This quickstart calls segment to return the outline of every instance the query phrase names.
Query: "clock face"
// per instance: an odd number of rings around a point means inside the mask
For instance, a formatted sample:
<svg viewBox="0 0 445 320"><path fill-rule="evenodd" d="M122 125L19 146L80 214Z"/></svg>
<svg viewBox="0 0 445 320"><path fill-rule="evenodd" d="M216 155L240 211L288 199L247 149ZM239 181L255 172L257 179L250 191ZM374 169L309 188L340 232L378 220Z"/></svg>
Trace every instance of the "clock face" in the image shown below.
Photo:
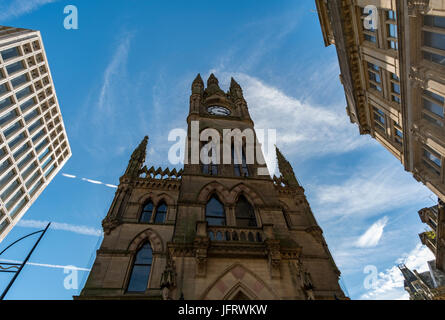
<svg viewBox="0 0 445 320"><path fill-rule="evenodd" d="M213 106L209 106L207 109L208 112L213 115L226 116L230 115L230 110L222 106L215 105Z"/></svg>

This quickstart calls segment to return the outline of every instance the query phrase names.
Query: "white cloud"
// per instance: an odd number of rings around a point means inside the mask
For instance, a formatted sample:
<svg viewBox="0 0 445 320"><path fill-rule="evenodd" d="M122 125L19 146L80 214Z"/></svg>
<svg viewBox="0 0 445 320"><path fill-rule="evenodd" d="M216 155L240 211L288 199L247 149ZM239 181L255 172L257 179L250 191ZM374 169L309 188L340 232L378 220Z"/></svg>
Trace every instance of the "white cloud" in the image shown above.
<svg viewBox="0 0 445 320"><path fill-rule="evenodd" d="M75 233L85 235L98 236L102 236L102 230L101 230L86 226L78 225L67 224L67 223L52 222L50 228L54 230L61 230ZM44 229L47 225L49 221L30 220L22 219L16 224L22 227L39 228Z"/></svg>
<svg viewBox="0 0 445 320"><path fill-rule="evenodd" d="M98 103L98 108L101 110L107 109L107 107L109 111L112 104L113 94L113 84L116 77L120 77L124 73L130 47L130 43L131 37L127 35L128 36L123 37L110 62L105 70L103 83L100 92Z"/></svg>
<svg viewBox="0 0 445 320"><path fill-rule="evenodd" d="M104 183L104 182L99 181L86 178L79 178L83 181L88 182L93 184L102 185L103 185L110 188L114 188L114 189L118 188L116 185ZM74 175L70 174L62 173L62 176L72 179L78 178Z"/></svg>
<svg viewBox="0 0 445 320"><path fill-rule="evenodd" d="M233 75L243 89L245 98L249 106L249 111L257 129L277 129L277 146L285 148L288 155L294 152L298 152L299 157L306 157L331 153L341 153L353 150L367 143L367 140L357 134L357 129L350 124L345 114L344 107L330 105L322 106L313 105L309 99L303 100L287 95L282 91L256 78L243 73L230 74L225 72L218 72L219 77L228 83L229 77Z"/></svg>
<svg viewBox="0 0 445 320"><path fill-rule="evenodd" d="M67 269L81 271L90 271L90 269L84 268L68 265L61 265L47 264L31 262L27 262L26 265L30 265L43 267L59 269ZM5 259L0 259L0 262L9 263L22 263L22 261Z"/></svg>
<svg viewBox="0 0 445 320"><path fill-rule="evenodd" d="M398 267L394 265L393 267L382 272L378 273L378 277L372 289L371 289L360 297L361 299L384 300L406 300L410 298L404 287L404 279ZM434 256L428 248L419 244L411 251L411 252L402 256L402 258L398 259L396 263L404 263L409 269L418 271L419 272L424 272L428 270L427 261L433 260Z"/></svg>
<svg viewBox="0 0 445 320"><path fill-rule="evenodd" d="M390 210L401 207L418 203L419 200L426 198L432 193L420 183L415 182L409 174L405 173L399 163L381 166L372 166L362 163L361 169L353 174L350 178L338 184L332 185L320 185L314 186L316 205L321 208L317 209L320 215L327 216L344 216L353 215L358 216L377 215Z"/></svg>
<svg viewBox="0 0 445 320"><path fill-rule="evenodd" d="M388 218L386 216L376 222L357 240L356 245L358 247L364 248L367 247L372 247L376 246L379 242L383 234L384 228L388 222Z"/></svg>
<svg viewBox="0 0 445 320"><path fill-rule="evenodd" d="M14 0L8 6L4 5L0 5L0 21L18 17L31 12L46 4L52 3L58 0Z"/></svg>

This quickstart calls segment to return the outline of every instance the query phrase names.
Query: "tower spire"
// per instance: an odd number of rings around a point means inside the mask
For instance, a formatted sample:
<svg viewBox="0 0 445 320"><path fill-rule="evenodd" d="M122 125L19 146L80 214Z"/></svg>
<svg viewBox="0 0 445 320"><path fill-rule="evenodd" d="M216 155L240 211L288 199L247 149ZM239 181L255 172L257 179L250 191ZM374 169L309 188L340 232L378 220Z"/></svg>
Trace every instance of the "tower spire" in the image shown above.
<svg viewBox="0 0 445 320"><path fill-rule="evenodd" d="M124 175L128 177L138 177L139 173L140 168L141 169L146 157L146 148L148 141L148 136L145 136L144 138L139 145L133 152L130 159L126 170Z"/></svg>
<svg viewBox="0 0 445 320"><path fill-rule="evenodd" d="M200 74L198 72L198 74L194 80L192 84L192 93L195 94L202 94L202 93L204 89L204 83L202 79Z"/></svg>
<svg viewBox="0 0 445 320"><path fill-rule="evenodd" d="M209 96L212 95L216 94L220 95L225 96L225 94L223 90L219 87L219 82L218 80L212 72L207 81L207 87L205 91Z"/></svg>
<svg viewBox="0 0 445 320"><path fill-rule="evenodd" d="M231 80L230 89L230 95L235 99L244 99L243 94L242 88L241 87L232 76Z"/></svg>
<svg viewBox="0 0 445 320"><path fill-rule="evenodd" d="M276 151L278 163L279 170L286 184L290 186L297 186L299 185L294 173L293 169L290 163L285 158L276 145Z"/></svg>

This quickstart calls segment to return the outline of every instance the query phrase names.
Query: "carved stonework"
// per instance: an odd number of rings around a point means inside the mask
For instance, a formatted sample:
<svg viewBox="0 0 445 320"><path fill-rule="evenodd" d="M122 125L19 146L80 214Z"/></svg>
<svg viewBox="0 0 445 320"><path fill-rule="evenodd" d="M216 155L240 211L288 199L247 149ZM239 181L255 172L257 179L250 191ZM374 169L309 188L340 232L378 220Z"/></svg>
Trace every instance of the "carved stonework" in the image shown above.
<svg viewBox="0 0 445 320"><path fill-rule="evenodd" d="M421 14L426 14L429 8L429 0L407 0L408 10L408 15L411 17L416 17L420 15Z"/></svg>
<svg viewBox="0 0 445 320"><path fill-rule="evenodd" d="M411 82L413 87L416 88L426 89L427 87L427 81L425 72L424 68L416 66L412 66L409 74L409 78Z"/></svg>
<svg viewBox="0 0 445 320"><path fill-rule="evenodd" d="M206 275L207 258L207 254L209 246L209 238L207 237L196 237L194 241L195 254L196 266L196 276L199 277L205 277Z"/></svg>
<svg viewBox="0 0 445 320"><path fill-rule="evenodd" d="M265 242L266 244L269 261L270 272L273 279L276 279L281 277L280 267L281 265L281 261L280 244L279 240L269 239L268 238Z"/></svg>
<svg viewBox="0 0 445 320"><path fill-rule="evenodd" d="M148 136L145 136L141 143L139 145L134 151L131 156L131 159L130 159L126 170L124 176L128 177L129 178L134 178L138 177L140 169L141 169L146 157L146 148L148 141Z"/></svg>
<svg viewBox="0 0 445 320"><path fill-rule="evenodd" d="M105 234L109 235L113 229L114 229L121 224L121 221L115 218L111 218L107 217L102 221L102 226L105 233Z"/></svg>
<svg viewBox="0 0 445 320"><path fill-rule="evenodd" d="M173 260L172 260L170 256L167 260L167 264L161 276L160 287L162 290L162 294L163 300L171 300L170 293L172 289L176 287L176 277L177 277L175 265Z"/></svg>

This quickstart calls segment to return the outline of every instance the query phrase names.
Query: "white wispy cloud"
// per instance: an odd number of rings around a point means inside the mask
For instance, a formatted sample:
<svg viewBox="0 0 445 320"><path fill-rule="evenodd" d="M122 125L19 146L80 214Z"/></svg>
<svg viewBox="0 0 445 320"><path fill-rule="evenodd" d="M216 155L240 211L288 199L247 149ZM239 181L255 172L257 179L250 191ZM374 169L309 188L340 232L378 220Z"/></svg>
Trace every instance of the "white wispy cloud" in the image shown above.
<svg viewBox="0 0 445 320"><path fill-rule="evenodd" d="M90 269L86 268L78 267L70 265L60 265L48 264L32 262L27 262L26 265L29 265L43 267L59 269L67 269L81 271L90 271ZM9 263L22 263L23 261L14 260L4 259L0 259L0 262Z"/></svg>
<svg viewBox="0 0 445 320"><path fill-rule="evenodd" d="M36 10L42 6L51 3L58 1L56 0L12 0L8 5L4 4L0 4L0 21L6 20L18 17Z"/></svg>
<svg viewBox="0 0 445 320"><path fill-rule="evenodd" d="M230 76L234 76L243 89L245 98L249 105L249 111L257 129L277 129L277 145L286 149L287 155L298 152L299 157L305 158L333 153L344 153L358 148L366 144L367 140L359 136L356 128L349 123L343 108L330 105L320 106L312 104L309 99L303 100L288 95L279 89L259 79L243 73L233 73L219 72L220 78L227 83Z"/></svg>
<svg viewBox="0 0 445 320"><path fill-rule="evenodd" d="M368 229L356 242L356 246L361 248L372 247L376 246L379 242L383 234L384 229L388 221L388 216L387 218L386 216L376 222L370 227Z"/></svg>
<svg viewBox="0 0 445 320"><path fill-rule="evenodd" d="M98 108L101 110L107 109L110 110L110 106L112 102L110 98L112 97L113 85L114 80L119 77L124 73L125 67L127 60L130 47L131 40L131 36L126 36L121 38L122 40L117 48L115 53L107 67L104 73L102 86L100 92L98 103Z"/></svg>
<svg viewBox="0 0 445 320"><path fill-rule="evenodd" d="M384 300L405 300L409 299L409 295L404 289L404 279L398 267L394 266L382 272L378 272L378 277L371 289L360 297L361 299ZM423 272L428 270L427 261L433 260L434 256L428 248L419 244L412 250L412 251L398 259L396 263L404 263L409 269L418 271L419 272Z"/></svg>
<svg viewBox="0 0 445 320"><path fill-rule="evenodd" d="M317 211L325 217L342 216L375 216L387 211L397 208L417 203L421 199L427 198L431 193L427 188L420 183L415 182L410 174L404 172L400 165L396 163L387 165L369 165L361 164L360 168L356 171L347 179L338 184L320 185L313 186L315 193L315 203L318 208Z"/></svg>
<svg viewBox="0 0 445 320"><path fill-rule="evenodd" d="M101 230L86 226L55 222L51 222L50 229L66 231L84 235L97 236L102 236L103 232ZM49 221L32 220L22 219L16 224L22 227L37 228L44 229L47 225Z"/></svg>
<svg viewBox="0 0 445 320"><path fill-rule="evenodd" d="M81 179L83 181L88 182L93 184L102 185L103 185L110 188L114 188L114 189L118 188L118 186L111 184L110 184L95 180L86 178L78 178ZM71 174L63 173L62 172L62 176L72 179L76 179L78 177L76 176Z"/></svg>

